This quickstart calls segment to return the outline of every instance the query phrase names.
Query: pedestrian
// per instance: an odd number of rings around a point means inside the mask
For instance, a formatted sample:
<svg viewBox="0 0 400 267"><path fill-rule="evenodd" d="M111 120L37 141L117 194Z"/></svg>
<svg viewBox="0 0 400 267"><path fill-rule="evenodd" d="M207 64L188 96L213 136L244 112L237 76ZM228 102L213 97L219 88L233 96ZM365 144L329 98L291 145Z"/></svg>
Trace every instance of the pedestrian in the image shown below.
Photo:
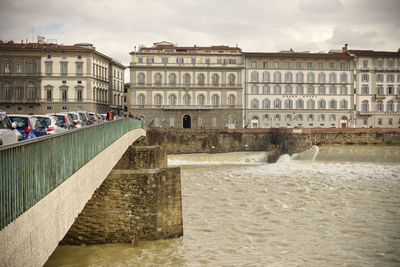
<svg viewBox="0 0 400 267"><path fill-rule="evenodd" d="M112 121L113 119L113 114L111 110L109 110L107 114L107 121Z"/></svg>

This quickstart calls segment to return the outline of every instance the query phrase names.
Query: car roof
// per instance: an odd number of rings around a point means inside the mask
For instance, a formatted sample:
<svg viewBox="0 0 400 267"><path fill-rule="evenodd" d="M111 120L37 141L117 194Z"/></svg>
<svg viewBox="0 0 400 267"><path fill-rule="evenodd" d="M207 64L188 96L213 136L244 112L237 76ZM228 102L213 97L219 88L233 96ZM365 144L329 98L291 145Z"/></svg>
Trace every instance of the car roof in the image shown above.
<svg viewBox="0 0 400 267"><path fill-rule="evenodd" d="M29 118L35 116L33 115L19 114L8 114L9 117L20 117Z"/></svg>

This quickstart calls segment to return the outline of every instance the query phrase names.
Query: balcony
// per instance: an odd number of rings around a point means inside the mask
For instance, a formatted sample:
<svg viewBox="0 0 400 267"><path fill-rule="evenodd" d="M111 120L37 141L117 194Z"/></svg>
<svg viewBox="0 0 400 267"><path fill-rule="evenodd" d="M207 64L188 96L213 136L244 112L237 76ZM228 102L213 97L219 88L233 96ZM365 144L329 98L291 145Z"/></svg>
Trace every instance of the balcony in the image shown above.
<svg viewBox="0 0 400 267"><path fill-rule="evenodd" d="M374 99L385 99L386 96L381 94L374 94Z"/></svg>

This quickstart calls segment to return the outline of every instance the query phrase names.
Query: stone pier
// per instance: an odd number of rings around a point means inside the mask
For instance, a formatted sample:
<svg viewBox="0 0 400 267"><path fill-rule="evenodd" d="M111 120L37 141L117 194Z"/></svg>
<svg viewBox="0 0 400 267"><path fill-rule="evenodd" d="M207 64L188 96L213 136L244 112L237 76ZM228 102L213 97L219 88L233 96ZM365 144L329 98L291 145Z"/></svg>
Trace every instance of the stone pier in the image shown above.
<svg viewBox="0 0 400 267"><path fill-rule="evenodd" d="M77 245L82 244L125 243L132 243L142 240L152 240L178 237L183 235L182 203L181 194L180 168L167 168L167 154L161 146L142 147L130 146L123 156L102 184L95 192L66 235L60 243Z"/></svg>

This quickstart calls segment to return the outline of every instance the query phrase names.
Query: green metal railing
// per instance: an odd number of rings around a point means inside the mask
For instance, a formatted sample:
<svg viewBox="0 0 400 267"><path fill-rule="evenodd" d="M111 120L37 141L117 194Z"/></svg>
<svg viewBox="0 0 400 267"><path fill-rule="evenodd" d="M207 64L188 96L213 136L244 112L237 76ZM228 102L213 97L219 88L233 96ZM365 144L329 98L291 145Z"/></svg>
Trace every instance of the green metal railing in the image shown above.
<svg viewBox="0 0 400 267"><path fill-rule="evenodd" d="M2 229L19 216L48 194L67 179L88 162L119 138L131 130L145 127L141 121L135 119L128 118L72 130L58 135L43 137L0 148L0 230Z"/></svg>

